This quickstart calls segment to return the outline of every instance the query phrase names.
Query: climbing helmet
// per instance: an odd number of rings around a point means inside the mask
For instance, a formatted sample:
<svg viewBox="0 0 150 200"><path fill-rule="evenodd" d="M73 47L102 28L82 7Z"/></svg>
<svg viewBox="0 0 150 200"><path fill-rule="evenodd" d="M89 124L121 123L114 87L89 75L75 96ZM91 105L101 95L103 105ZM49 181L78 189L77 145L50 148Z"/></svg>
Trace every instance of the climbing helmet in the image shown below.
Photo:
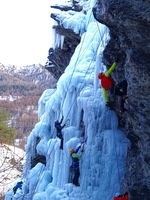
<svg viewBox="0 0 150 200"><path fill-rule="evenodd" d="M71 147L69 151L71 152L69 153L71 153L75 152L74 151L73 147L72 149Z"/></svg>
<svg viewBox="0 0 150 200"><path fill-rule="evenodd" d="M120 193L118 191L115 195L115 197L121 196L120 195Z"/></svg>
<svg viewBox="0 0 150 200"><path fill-rule="evenodd" d="M98 79L102 79L102 78L104 75L103 71L102 73L101 71L98 75Z"/></svg>
<svg viewBox="0 0 150 200"><path fill-rule="evenodd" d="M58 125L59 123L58 119L56 122L55 120L55 125Z"/></svg>

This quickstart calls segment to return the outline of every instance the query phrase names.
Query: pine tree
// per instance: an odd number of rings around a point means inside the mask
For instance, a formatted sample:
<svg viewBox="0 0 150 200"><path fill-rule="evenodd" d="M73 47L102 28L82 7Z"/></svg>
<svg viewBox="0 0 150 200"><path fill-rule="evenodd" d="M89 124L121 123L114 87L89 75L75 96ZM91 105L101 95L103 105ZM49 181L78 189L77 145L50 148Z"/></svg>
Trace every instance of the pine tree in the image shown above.
<svg viewBox="0 0 150 200"><path fill-rule="evenodd" d="M9 125L11 121L11 113L8 113L10 112L3 110L5 109L0 108L0 142L8 144L13 144L16 134L16 132L14 128L10 127L10 125Z"/></svg>

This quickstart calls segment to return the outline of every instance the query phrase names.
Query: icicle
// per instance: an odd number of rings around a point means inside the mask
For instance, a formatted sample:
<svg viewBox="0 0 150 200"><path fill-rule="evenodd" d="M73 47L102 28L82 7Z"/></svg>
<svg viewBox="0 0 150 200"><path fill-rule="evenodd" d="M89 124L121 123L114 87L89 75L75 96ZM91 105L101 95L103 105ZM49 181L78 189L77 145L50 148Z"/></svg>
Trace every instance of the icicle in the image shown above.
<svg viewBox="0 0 150 200"><path fill-rule="evenodd" d="M61 39L60 44L61 50L63 47L64 41L64 37L65 36L61 35Z"/></svg>

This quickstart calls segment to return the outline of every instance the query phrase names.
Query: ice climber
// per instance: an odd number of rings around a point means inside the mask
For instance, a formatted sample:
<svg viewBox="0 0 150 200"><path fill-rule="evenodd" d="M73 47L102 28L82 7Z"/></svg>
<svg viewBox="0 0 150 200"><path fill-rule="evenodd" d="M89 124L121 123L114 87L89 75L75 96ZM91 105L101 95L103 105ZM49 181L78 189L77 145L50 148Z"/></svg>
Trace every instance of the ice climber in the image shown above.
<svg viewBox="0 0 150 200"><path fill-rule="evenodd" d="M57 131L57 137L60 138L61 141L60 148L61 149L63 150L63 141L62 130L65 126L65 123L63 126L61 125L63 120L63 116L60 122L58 121L59 120L55 121L55 127Z"/></svg>
<svg viewBox="0 0 150 200"><path fill-rule="evenodd" d="M117 193L114 198L114 200L129 200L128 193L126 192L125 194L121 195Z"/></svg>
<svg viewBox="0 0 150 200"><path fill-rule="evenodd" d="M115 61L110 68L106 73L100 72L98 75L98 79L100 79L104 97L106 104L106 106L111 107L111 104L110 104L107 92L110 92L108 93L113 94L121 97L120 107L120 111L121 113L127 110L126 109L124 106L125 101L128 97L127 96L127 82L128 81L124 80L117 84L116 85L114 81L110 76L112 72L115 68L117 64Z"/></svg>
<svg viewBox="0 0 150 200"><path fill-rule="evenodd" d="M70 155L72 159L72 163L71 168L74 174L73 180L72 183L76 186L80 186L79 182L78 181L80 175L79 164L79 159L82 155L83 150L83 146L82 149L81 146L81 144L75 151L72 147L70 150ZM79 151L80 147L81 149L81 150L79 153Z"/></svg>
<svg viewBox="0 0 150 200"><path fill-rule="evenodd" d="M15 195L17 191L17 189L22 189L23 182L21 180L20 182L16 182L18 183L13 187L13 191Z"/></svg>

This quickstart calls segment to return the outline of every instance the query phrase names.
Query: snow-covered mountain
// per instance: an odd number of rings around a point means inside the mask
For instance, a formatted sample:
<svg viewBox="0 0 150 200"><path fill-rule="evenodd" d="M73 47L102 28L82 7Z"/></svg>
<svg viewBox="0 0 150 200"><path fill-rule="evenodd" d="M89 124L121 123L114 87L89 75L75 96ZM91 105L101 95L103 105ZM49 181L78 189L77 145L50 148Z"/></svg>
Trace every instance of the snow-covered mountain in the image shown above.
<svg viewBox="0 0 150 200"><path fill-rule="evenodd" d="M27 66L20 66L22 67L11 65L4 65L0 64L0 72L2 72L8 74L10 76L17 78L22 81L31 82L38 84L36 83L40 83L41 87L46 86L49 84L49 87L53 87L55 83L55 81L53 77L45 68L45 67L40 64L36 64Z"/></svg>
<svg viewBox="0 0 150 200"><path fill-rule="evenodd" d="M77 46L66 69L58 81L56 90L46 90L42 95L39 101L39 107L38 111L39 121L31 132L26 145L26 158L23 173L20 179L23 183L23 187L14 194L11 189L5 196L5 200L44 200L113 200L116 193L124 193L128 191L131 200L149 200L149 127L147 111L149 104L142 104L142 98L149 100L149 95L145 97L144 92L148 93L148 73L147 63L144 65L141 55L148 60L146 51L138 45L142 40L137 41L138 37L142 37L142 32L139 28L138 35L136 35L136 28L132 29L129 22L136 27L141 27L141 19L139 16L145 15L142 19L148 27L147 14L142 13L140 8L147 10L148 8L144 1L141 2L124 0L123 2L114 0L110 1L105 0L91 1L80 0L78 1L69 1L69 8L71 3L73 10L63 9L62 5L59 13L55 13L55 18L58 24L63 28L68 29L80 34L81 40ZM117 110L110 110L106 106L101 88L99 84L97 76L100 71L105 72L116 58L118 65L113 73L113 77L116 83L118 79L126 78L128 83L128 93L129 97L125 104L127 111L118 117ZM74 187L70 169L72 162L69 150L73 148L76 149L80 144L84 145L84 150L79 161L80 165L79 187ZM58 137L54 124L55 120L61 120L64 116L62 124L66 126L62 129L63 141L63 151L60 147L61 141ZM134 73L139 77L137 71L140 72L140 78L145 79L145 85L136 80ZM58 44L63 42L55 32L57 48L64 46ZM82 9L77 11L73 8L79 4ZM113 100L117 106L119 99L113 96ZM136 84L139 86L139 90L133 90L137 89ZM143 109L134 109L136 106ZM136 55L140 55L140 61ZM130 27L129 32L125 29ZM137 103L137 100L141 102L141 104ZM144 131L143 127L148 127ZM141 99L136 98L140 95ZM143 68L141 62L146 68ZM128 9L133 12L129 13ZM106 24L109 28L102 24Z"/></svg>

